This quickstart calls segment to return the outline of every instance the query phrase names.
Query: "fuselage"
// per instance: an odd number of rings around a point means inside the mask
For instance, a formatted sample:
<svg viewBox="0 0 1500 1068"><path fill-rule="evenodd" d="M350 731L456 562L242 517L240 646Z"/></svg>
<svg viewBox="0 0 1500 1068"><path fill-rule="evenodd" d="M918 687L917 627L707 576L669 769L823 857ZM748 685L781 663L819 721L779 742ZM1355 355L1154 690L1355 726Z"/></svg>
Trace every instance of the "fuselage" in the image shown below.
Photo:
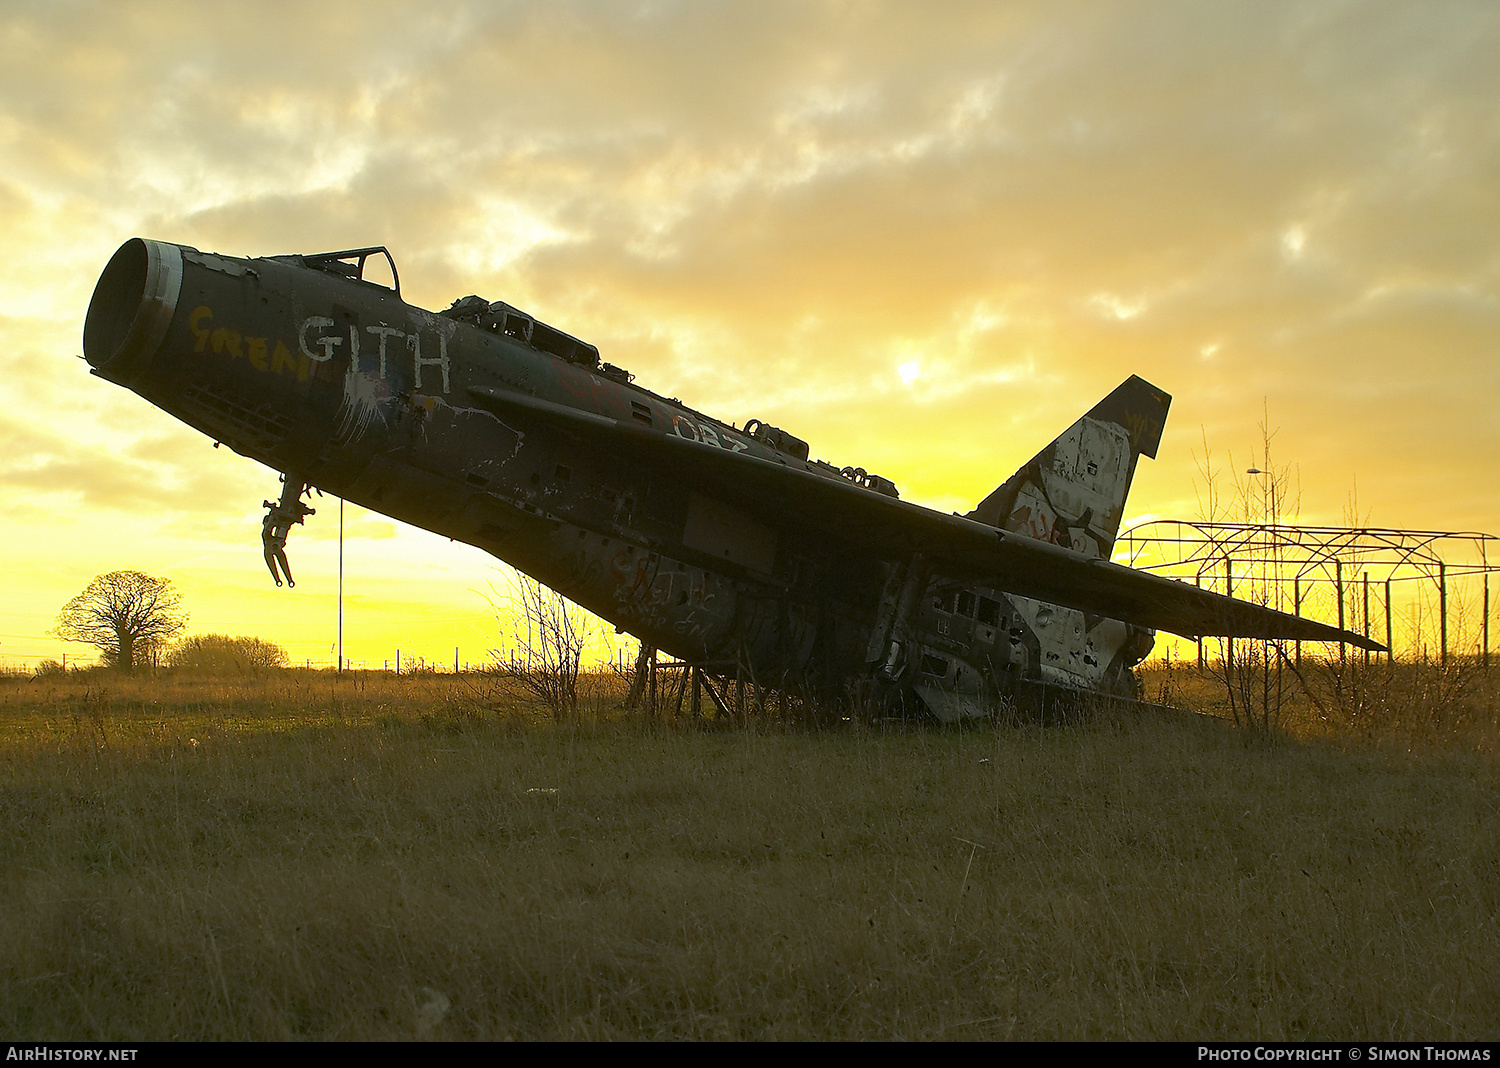
<svg viewBox="0 0 1500 1068"><path fill-rule="evenodd" d="M810 459L805 443L770 426L727 424L636 385L625 371L600 362L593 347L504 305L469 299L440 314L409 305L394 290L297 257L240 259L138 239L123 245L102 275L85 323L85 354L97 374L134 391L220 443L305 483L404 522L483 548L653 647L701 664L746 673L760 685L797 686L828 697L860 677L917 692L942 719L981 712L1018 679L1121 690L1148 631L945 579L916 552L875 558L835 532L802 530L794 513L770 523L696 481L617 449L589 421L748 456L877 495L896 495L884 478Z"/></svg>

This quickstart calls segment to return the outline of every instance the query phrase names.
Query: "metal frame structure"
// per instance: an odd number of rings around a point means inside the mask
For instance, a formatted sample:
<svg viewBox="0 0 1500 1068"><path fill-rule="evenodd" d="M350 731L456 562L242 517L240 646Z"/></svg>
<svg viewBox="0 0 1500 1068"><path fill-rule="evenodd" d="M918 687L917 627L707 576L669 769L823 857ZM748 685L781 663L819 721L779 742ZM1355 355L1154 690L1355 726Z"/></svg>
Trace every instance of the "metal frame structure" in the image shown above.
<svg viewBox="0 0 1500 1068"><path fill-rule="evenodd" d="M1371 586L1383 615L1384 641L1394 658L1396 644L1392 608L1396 584L1432 582L1437 598L1440 660L1445 664L1450 654L1450 615L1455 584L1482 583L1480 658L1487 668L1491 643L1491 576L1500 570L1489 558L1500 537L1478 531L1438 531L1389 528L1314 526L1274 522L1238 522L1161 519L1140 523L1120 533L1114 558L1135 568L1193 580L1197 585L1256 600L1299 615L1313 602L1336 610L1338 627L1358 630L1380 641L1379 616L1371 618ZM1420 604L1420 586L1407 603Z"/></svg>

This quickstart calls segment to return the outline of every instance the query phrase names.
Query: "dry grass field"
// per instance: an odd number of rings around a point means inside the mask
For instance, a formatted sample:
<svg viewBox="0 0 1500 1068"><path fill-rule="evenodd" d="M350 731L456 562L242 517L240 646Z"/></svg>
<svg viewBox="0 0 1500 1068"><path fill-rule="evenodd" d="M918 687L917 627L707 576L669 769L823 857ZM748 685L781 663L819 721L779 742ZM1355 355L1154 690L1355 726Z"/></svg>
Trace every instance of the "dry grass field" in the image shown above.
<svg viewBox="0 0 1500 1068"><path fill-rule="evenodd" d="M453 676L343 678L293 670L240 681L85 676L0 680L0 1029L12 1039L1440 1039L1494 1039L1500 1032L1500 817L1493 668L1439 726L1330 708L1297 711L1270 745L1203 716L1112 716L1073 726L1001 725L977 729L709 730L587 717L582 725L548 725L517 696L483 709ZM1211 706L1214 694L1184 677L1156 677L1147 690Z"/></svg>

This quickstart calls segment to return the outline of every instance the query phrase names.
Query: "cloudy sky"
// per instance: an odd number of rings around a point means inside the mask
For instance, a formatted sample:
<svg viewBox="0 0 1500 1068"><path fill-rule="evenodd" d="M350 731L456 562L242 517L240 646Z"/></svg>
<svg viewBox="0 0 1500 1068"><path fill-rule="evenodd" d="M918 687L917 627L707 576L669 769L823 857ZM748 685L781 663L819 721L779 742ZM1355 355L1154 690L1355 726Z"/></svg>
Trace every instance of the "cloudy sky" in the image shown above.
<svg viewBox="0 0 1500 1068"><path fill-rule="evenodd" d="M8 519L0 528L0 666L58 656L66 647L44 636L59 607L100 572L127 567L170 577L183 591L194 629L280 640L297 660L328 660L335 633L337 505L330 500L289 545L298 590L275 590L260 558L258 518L276 475L211 443L130 393L89 376L77 355L93 282L120 242L141 235L244 256L388 244L411 302L436 309L471 291L518 305L586 340L649 387L730 421L758 416L810 440L815 455L893 477L907 500L964 511L1120 380L1137 372L1175 397L1159 460L1142 462L1129 515L1196 516L1204 442L1226 466L1262 465L1260 423L1274 431L1272 463L1296 465L1303 521L1342 522L1357 482L1359 518L1379 525L1500 531L1500 352L1500 5L1476 2L790 3L84 3L0 1L0 483ZM351 507L346 516L346 654L376 664L395 655L479 659L496 640L487 595L507 580L489 556Z"/></svg>

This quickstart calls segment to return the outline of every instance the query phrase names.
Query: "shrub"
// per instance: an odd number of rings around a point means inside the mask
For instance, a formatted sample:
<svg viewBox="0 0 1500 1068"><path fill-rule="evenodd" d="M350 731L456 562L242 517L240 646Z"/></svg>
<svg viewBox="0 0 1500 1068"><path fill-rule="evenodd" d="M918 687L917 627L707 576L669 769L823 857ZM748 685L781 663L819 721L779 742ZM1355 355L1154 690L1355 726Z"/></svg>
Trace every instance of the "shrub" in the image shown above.
<svg viewBox="0 0 1500 1068"><path fill-rule="evenodd" d="M286 651L276 644L254 637L207 634L184 639L173 646L167 654L167 665L175 669L213 675L250 674L266 670L285 667L288 660Z"/></svg>

